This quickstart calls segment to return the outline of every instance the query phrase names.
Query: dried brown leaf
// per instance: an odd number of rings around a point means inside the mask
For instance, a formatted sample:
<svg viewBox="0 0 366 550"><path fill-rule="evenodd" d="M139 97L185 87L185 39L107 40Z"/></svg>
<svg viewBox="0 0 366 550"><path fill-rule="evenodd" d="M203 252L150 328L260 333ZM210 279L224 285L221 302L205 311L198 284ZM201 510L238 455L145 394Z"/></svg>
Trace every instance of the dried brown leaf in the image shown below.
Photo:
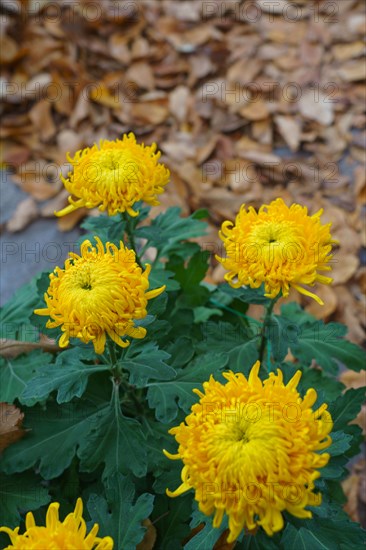
<svg viewBox="0 0 366 550"><path fill-rule="evenodd" d="M155 526L154 526L150 520L151 519L147 519L142 522L142 526L146 527L146 531L143 540L136 546L136 550L152 550L154 546L156 540L157 534Z"/></svg>
<svg viewBox="0 0 366 550"><path fill-rule="evenodd" d="M40 349L51 352L60 350L59 346L51 341L29 342L25 342L14 340L4 339L0 339L0 355L4 357L11 358L17 357L19 355L24 353L28 353L33 350Z"/></svg>
<svg viewBox="0 0 366 550"><path fill-rule="evenodd" d="M24 414L14 405L6 403L0 403L0 454L5 449L23 437L26 431L22 427L22 425Z"/></svg>
<svg viewBox="0 0 366 550"><path fill-rule="evenodd" d="M22 230L34 220L38 217L38 208L36 203L32 197L28 197L20 202L17 207L13 214L6 224L6 227L9 232L17 232Z"/></svg>

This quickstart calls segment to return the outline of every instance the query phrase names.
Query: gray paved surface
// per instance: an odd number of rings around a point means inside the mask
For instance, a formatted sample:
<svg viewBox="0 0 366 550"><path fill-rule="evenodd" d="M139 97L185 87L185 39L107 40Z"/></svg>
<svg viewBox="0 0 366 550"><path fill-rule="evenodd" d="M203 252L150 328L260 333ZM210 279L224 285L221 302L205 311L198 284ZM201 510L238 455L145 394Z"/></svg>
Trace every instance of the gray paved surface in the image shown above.
<svg viewBox="0 0 366 550"><path fill-rule="evenodd" d="M57 225L53 219L38 219L21 231L14 234L4 230L0 235L1 267L0 292L0 306L8 301L17 289L24 284L30 281L33 276L43 271L52 271L56 265L62 265L69 250L73 250L81 233L78 228L68 232L61 232L57 229ZM1 173L0 182L0 223L4 224L11 216L19 202L28 196L12 183L10 176Z"/></svg>

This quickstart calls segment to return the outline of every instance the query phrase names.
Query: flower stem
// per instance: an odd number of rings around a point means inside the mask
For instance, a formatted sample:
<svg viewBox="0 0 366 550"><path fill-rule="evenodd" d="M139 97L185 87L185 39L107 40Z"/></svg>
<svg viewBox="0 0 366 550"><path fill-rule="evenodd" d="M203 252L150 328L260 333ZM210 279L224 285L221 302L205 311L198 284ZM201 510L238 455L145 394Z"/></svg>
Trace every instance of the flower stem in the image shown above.
<svg viewBox="0 0 366 550"><path fill-rule="evenodd" d="M108 349L111 365L114 369L115 368L117 363L117 359L114 346L114 342L108 338L107 343Z"/></svg>
<svg viewBox="0 0 366 550"><path fill-rule="evenodd" d="M259 350L259 360L261 364L262 364L266 347L268 348L268 366L270 362L270 341L267 337L267 333L266 329L270 327L270 322L275 304L279 298L279 296L270 301L266 309L265 317L263 323L263 330L261 342Z"/></svg>
<svg viewBox="0 0 366 550"><path fill-rule="evenodd" d="M136 259L137 264L142 268L143 268L143 266L140 258L138 254L135 239L133 234L133 230L131 226L131 220L127 213L123 211L122 216L122 218L126 225L125 230L126 233L129 241L130 247L135 253Z"/></svg>

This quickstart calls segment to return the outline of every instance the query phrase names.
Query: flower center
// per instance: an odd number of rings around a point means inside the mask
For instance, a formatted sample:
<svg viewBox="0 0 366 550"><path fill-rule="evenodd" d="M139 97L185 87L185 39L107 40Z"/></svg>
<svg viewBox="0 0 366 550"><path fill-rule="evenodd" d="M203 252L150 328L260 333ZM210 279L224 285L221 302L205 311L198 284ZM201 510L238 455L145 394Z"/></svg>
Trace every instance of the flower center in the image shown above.
<svg viewBox="0 0 366 550"><path fill-rule="evenodd" d="M91 290L92 288L91 284L87 282L83 282L85 283L82 283L81 288L85 290Z"/></svg>
<svg viewBox="0 0 366 550"><path fill-rule="evenodd" d="M96 184L101 185L106 185L111 188L117 189L117 187L123 191L127 191L128 187L131 183L138 183L141 177L141 173L140 168L134 157L127 151L123 152L115 150L102 150L95 153L88 163L87 167L88 178Z"/></svg>

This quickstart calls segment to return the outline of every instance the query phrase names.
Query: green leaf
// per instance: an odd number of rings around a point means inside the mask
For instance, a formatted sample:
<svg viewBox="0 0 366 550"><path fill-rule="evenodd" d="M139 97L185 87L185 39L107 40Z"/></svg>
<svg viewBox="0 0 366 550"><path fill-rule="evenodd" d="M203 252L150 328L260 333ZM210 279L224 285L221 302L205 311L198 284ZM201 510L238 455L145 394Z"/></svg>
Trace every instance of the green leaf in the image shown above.
<svg viewBox="0 0 366 550"><path fill-rule="evenodd" d="M160 252L160 256L168 256L173 246L177 243L191 238L200 236L206 233L207 224L194 218L194 215L184 218L180 217L181 211L180 207L170 207L163 213L159 214L156 218L151 221L151 225L142 227L136 230L136 237L148 239L150 245L157 248Z"/></svg>
<svg viewBox="0 0 366 550"><path fill-rule="evenodd" d="M30 380L40 371L50 363L52 356L39 350L35 350L27 354L23 354L15 358L3 359L0 360L0 401L4 402L11 403L17 398L22 402L21 395L27 386ZM30 397L27 402L28 405L34 404L37 400Z"/></svg>
<svg viewBox="0 0 366 550"><path fill-rule="evenodd" d="M322 479L327 480L337 480L339 481L345 477L346 471L345 467L348 462L348 458L343 456L331 457L328 463L325 467L321 468L321 473Z"/></svg>
<svg viewBox="0 0 366 550"><path fill-rule="evenodd" d="M150 383L148 385L148 400L150 408L155 408L156 418L161 421L167 423L171 422L178 415L178 406L188 413L193 403L197 401L197 396L191 391L195 388L201 388L201 383L209 379L210 375L214 374L225 366L227 362L227 356L223 354L212 353L208 353L198 357L184 369L178 370L175 380Z"/></svg>
<svg viewBox="0 0 366 550"><path fill-rule="evenodd" d="M281 306L281 315L285 317L293 323L297 325L312 324L318 320L315 317L303 309L300 305L295 302L290 302Z"/></svg>
<svg viewBox="0 0 366 550"><path fill-rule="evenodd" d="M206 525L192 538L189 541L184 547L185 550L205 550L213 548L216 542L221 535L228 527L227 517L225 516L219 528L214 528L212 525L212 517L207 517L197 509L193 511L191 524L189 525L193 528L203 523Z"/></svg>
<svg viewBox="0 0 366 550"><path fill-rule="evenodd" d="M22 341L38 341L38 334L36 330L30 323L26 323L25 320L28 320L34 309L39 303L39 297L37 291L37 285L35 277L30 283L21 287L14 295L0 310L1 321L0 338L10 339L14 339Z"/></svg>
<svg viewBox="0 0 366 550"><path fill-rule="evenodd" d="M302 369L302 375L299 386L299 389L305 392L309 387L316 388L318 392L320 387L324 394L324 401L327 402L337 399L342 393L345 387L343 384L332 376L325 374L323 370L316 368L310 368L306 367Z"/></svg>
<svg viewBox="0 0 366 550"><path fill-rule="evenodd" d="M242 287L238 289L233 288L226 284L222 284L219 288L221 292L222 292L232 297L232 300L236 299L247 304L256 304L266 306L271 302L271 299L265 296L264 295L264 285L258 288Z"/></svg>
<svg viewBox="0 0 366 550"><path fill-rule="evenodd" d="M113 401L96 415L94 425L83 442L78 452L81 470L90 472L96 469L101 463L105 464L103 478L113 477L118 472L125 474L132 472L138 477L145 475L147 470L147 464L145 442L145 436L142 431L140 423L134 419L125 417L121 412L118 396L115 392Z"/></svg>
<svg viewBox="0 0 366 550"><path fill-rule="evenodd" d="M298 520L294 518L287 525L281 540L281 546L287 550L307 550L310 548L316 550L358 550L363 547L365 540L365 532L358 524L351 521L346 521L334 520L327 518L314 518L310 520Z"/></svg>
<svg viewBox="0 0 366 550"><path fill-rule="evenodd" d="M192 495L185 495L175 499L169 499L165 496L157 496L155 504L152 519L157 530L157 539L156 548L163 550L171 550L181 548L183 539L190 533L190 527L188 525L192 507Z"/></svg>
<svg viewBox="0 0 366 550"><path fill-rule="evenodd" d="M258 358L258 343L259 335L253 335L253 331L256 327L248 326L246 323L234 325L230 323L209 321L202 326L203 338L198 347L201 351L208 350L219 353L226 352L229 357L229 361L228 368L237 372L244 372L244 374L248 374L251 368Z"/></svg>
<svg viewBox="0 0 366 550"><path fill-rule="evenodd" d="M209 211L207 209L203 208L197 210L192 214L192 218L197 220L206 219L210 217Z"/></svg>
<svg viewBox="0 0 366 550"><path fill-rule="evenodd" d="M331 445L322 451L328 453L332 456L337 456L342 455L350 448L352 439L352 435L339 431L330 433L332 440Z"/></svg>
<svg viewBox="0 0 366 550"><path fill-rule="evenodd" d="M336 431L340 430L352 420L355 418L360 410L365 398L365 387L355 389L351 388L336 400L330 404L328 409L333 419L333 430Z"/></svg>
<svg viewBox="0 0 366 550"><path fill-rule="evenodd" d="M224 529L220 528L213 528L211 524L207 522L202 530L197 533L188 543L184 545L184 550L205 550L212 549L220 536Z"/></svg>
<svg viewBox="0 0 366 550"><path fill-rule="evenodd" d="M161 264L156 265L158 266L153 267L152 271L150 272L149 277L150 289L158 288L166 284L166 291L174 291L180 288L179 284L174 278L175 273L172 271L166 270L161 267ZM154 303L155 299L148 302L150 303Z"/></svg>
<svg viewBox="0 0 366 550"><path fill-rule="evenodd" d="M47 410L37 405L28 409L23 409L25 416L24 425L29 431L22 439L6 449L2 458L2 469L7 474L19 472L37 465L40 473L46 480L59 476L70 464L76 452L77 447L83 444L94 424L98 419L99 408L84 402L77 403L68 403L61 406L51 402L48 406Z"/></svg>
<svg viewBox="0 0 366 550"><path fill-rule="evenodd" d="M297 337L293 337L289 344L291 351L295 357L304 363L310 364L313 359L323 368L333 374L337 374L340 362L349 368L356 371L360 371L364 368L366 356L364 351L356 345L344 339L347 329L345 326L338 323L329 323L326 325L320 321L310 325L299 325Z"/></svg>
<svg viewBox="0 0 366 550"><path fill-rule="evenodd" d="M21 402L28 404L29 400L37 401L41 401L48 397L52 391L57 390L57 402L60 404L70 401L73 397L81 397L86 389L88 378L91 374L108 370L110 366L102 364L97 365L87 364L82 361L95 359L95 355L94 350L85 347L78 347L71 349L65 350L57 356L56 363L51 365L47 365L43 368L38 370L36 376L29 381L20 398Z"/></svg>
<svg viewBox="0 0 366 550"><path fill-rule="evenodd" d="M286 528L283 536L281 540L282 546L288 550L307 550L310 548L313 550L335 550L339 547L336 541L329 541L330 545L325 545L319 540L315 534L308 530L302 527L298 530L289 523Z"/></svg>
<svg viewBox="0 0 366 550"><path fill-rule="evenodd" d="M106 486L106 491L107 501L101 495L91 494L87 504L88 510L93 521L99 524L100 528L99 537L111 536L114 541L114 548L126 550L135 550L137 545L142 541L146 530L142 525L142 521L148 518L152 512L154 499L153 495L147 493L140 495L135 503L135 490L133 482L127 477L125 477L120 474L116 474Z"/></svg>
<svg viewBox="0 0 366 550"><path fill-rule="evenodd" d="M0 514L0 524L12 528L19 526L21 518L20 513L22 511L28 512L37 509L50 501L50 497L46 488L41 486L39 477L32 472L27 472L17 475L7 476L0 473L0 499L1 503Z"/></svg>
<svg viewBox="0 0 366 550"><path fill-rule="evenodd" d="M104 243L108 241L118 245L122 239L126 223L122 220L120 215L110 216L102 214L102 215L95 217L90 216L83 221L81 225L82 228L88 231L88 235L82 235L79 241L80 245L85 239L89 239L93 245L95 242L94 236L97 235Z"/></svg>
<svg viewBox="0 0 366 550"><path fill-rule="evenodd" d="M151 418L144 417L142 420L142 428L147 440L144 443L147 453L149 469L154 471L154 475L163 470L167 470L171 467L172 463L163 453L163 448L174 454L176 445L175 440L168 432L172 425L158 422ZM166 485L165 483L164 491L165 493Z"/></svg>
<svg viewBox="0 0 366 550"><path fill-rule="evenodd" d="M223 313L221 309L214 308L210 308L203 306L199 306L194 309L194 322L198 324L200 323L204 323L205 322L213 316L218 316L222 317Z"/></svg>
<svg viewBox="0 0 366 550"><path fill-rule="evenodd" d="M260 528L255 535L244 535L241 542L238 542L235 546L235 550L277 550L281 548L279 543L280 537L278 534L275 534L271 537L267 536L265 532Z"/></svg>
<svg viewBox="0 0 366 550"><path fill-rule="evenodd" d="M148 301L147 309L148 315L149 316L157 317L158 316L164 313L167 307L168 297L167 293L165 292L164 292L155 298ZM151 288L151 283L150 286Z"/></svg>
<svg viewBox="0 0 366 550"><path fill-rule="evenodd" d="M273 358L275 362L282 362L285 358L288 352L291 331L289 325L288 320L283 318L276 315L272 315L269 320L266 324L265 330L266 336L269 340L271 344L271 351Z"/></svg>
<svg viewBox="0 0 366 550"><path fill-rule="evenodd" d="M120 363L121 366L130 373L129 382L139 388L145 387L148 380L169 380L175 377L176 373L173 368L167 365L165 361L169 359L170 354L164 351L159 349L156 343L143 341L139 342L133 341L127 349Z"/></svg>
<svg viewBox="0 0 366 550"><path fill-rule="evenodd" d="M203 286L199 286L200 280L201 282L207 272L208 266L209 252L199 250L191 257L186 267L183 259L176 256L173 256L168 264L169 269L175 272L175 278L180 284L183 290L185 290L190 295L194 295L204 293L205 297L209 297L209 292L207 288ZM192 300L193 304L197 302Z"/></svg>
<svg viewBox="0 0 366 550"><path fill-rule="evenodd" d="M177 368L185 366L192 358L195 352L194 351L191 340L185 336L180 336L174 339L174 341L167 345L167 350L171 356L170 363L173 368Z"/></svg>

